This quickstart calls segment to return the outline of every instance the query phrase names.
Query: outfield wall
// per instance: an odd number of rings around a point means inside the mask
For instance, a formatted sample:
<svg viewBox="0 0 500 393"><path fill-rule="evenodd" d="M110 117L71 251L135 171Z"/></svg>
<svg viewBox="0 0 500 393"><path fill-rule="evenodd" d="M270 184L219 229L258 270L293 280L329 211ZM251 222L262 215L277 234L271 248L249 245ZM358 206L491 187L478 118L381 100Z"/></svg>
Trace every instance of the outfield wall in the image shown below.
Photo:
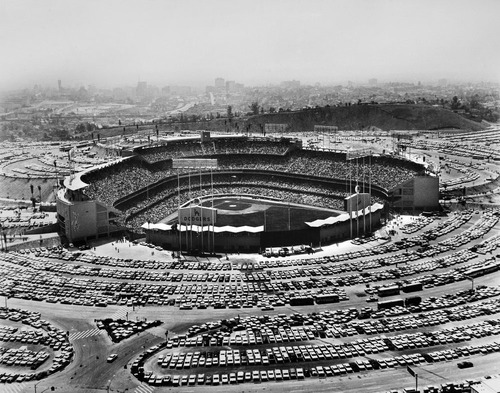
<svg viewBox="0 0 500 393"><path fill-rule="evenodd" d="M183 227L182 231L168 229L164 230L156 229L145 229L147 241L170 250L176 250L188 251L196 253L208 253L215 252L234 253L239 252L243 253L260 252L268 247L279 247L305 244L317 247L337 243L344 240L362 236L372 232L380 227L381 223L382 208L357 218L354 214L351 220L337 222L333 224L297 230L268 231L262 230L255 233L246 232L236 233L226 232L214 233L207 230L203 232L193 231Z"/></svg>

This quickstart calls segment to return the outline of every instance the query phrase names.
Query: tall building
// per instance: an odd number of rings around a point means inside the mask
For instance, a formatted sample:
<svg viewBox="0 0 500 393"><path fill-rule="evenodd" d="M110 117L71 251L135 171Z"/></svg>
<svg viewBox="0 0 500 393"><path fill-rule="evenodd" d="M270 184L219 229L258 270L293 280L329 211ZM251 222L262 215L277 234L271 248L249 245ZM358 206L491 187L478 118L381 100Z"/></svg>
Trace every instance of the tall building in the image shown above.
<svg viewBox="0 0 500 393"><path fill-rule="evenodd" d="M58 83L58 90L61 91L62 89L62 82L59 78Z"/></svg>
<svg viewBox="0 0 500 393"><path fill-rule="evenodd" d="M377 85L378 81L376 78L372 78L368 80L369 85Z"/></svg>
<svg viewBox="0 0 500 393"><path fill-rule="evenodd" d="M226 81L226 86L225 84L226 90L226 92L233 92L235 89L235 85L236 85L235 81Z"/></svg>
<svg viewBox="0 0 500 393"><path fill-rule="evenodd" d="M170 95L171 89L170 91L170 86L166 86L162 88L162 94L163 96L167 96Z"/></svg>
<svg viewBox="0 0 500 393"><path fill-rule="evenodd" d="M224 78L216 78L215 81L215 88L220 89L224 89L225 87L225 82Z"/></svg>
<svg viewBox="0 0 500 393"><path fill-rule="evenodd" d="M143 81L139 81L137 85L136 90L137 97L141 98L142 97L146 97L147 95L148 89L147 82Z"/></svg>

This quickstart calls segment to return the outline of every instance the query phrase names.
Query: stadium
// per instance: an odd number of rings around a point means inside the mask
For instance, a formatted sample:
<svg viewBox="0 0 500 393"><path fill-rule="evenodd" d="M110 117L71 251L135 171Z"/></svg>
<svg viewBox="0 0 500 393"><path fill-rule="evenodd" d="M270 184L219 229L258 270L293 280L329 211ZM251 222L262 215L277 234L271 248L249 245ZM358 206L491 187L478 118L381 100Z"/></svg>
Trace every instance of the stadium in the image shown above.
<svg viewBox="0 0 500 393"><path fill-rule="evenodd" d="M239 252L261 252L269 247L318 246L332 244L346 239L370 236L392 212L417 213L439 209L439 181L423 165L394 156L375 154L365 149L336 152L305 149L299 139L250 137L245 135L213 136L208 132L200 132L199 136L173 139L156 145L148 144L117 152L117 160L111 164L95 167L66 178L65 188L58 193L57 208L59 225L68 242L77 244L119 233L127 233L134 238L146 234L147 240L166 249L191 253ZM193 213L202 216L202 221L194 222ZM179 220L181 211L188 217Z"/></svg>

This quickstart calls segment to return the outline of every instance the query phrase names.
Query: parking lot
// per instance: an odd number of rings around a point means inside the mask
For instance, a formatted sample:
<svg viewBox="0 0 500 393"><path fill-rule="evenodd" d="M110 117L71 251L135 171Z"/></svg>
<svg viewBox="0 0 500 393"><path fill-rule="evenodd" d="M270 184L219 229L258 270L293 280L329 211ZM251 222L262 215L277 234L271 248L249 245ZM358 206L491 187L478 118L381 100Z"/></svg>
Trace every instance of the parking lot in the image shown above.
<svg viewBox="0 0 500 393"><path fill-rule="evenodd" d="M11 319L10 311L0 326L2 345L13 345L12 350L2 353L2 382L7 383L32 383L43 371L40 386L75 386L67 376L72 375L80 384L94 379L93 386L117 390L142 383L158 391L174 386L218 385L218 389L230 389L242 383L249 392L279 382L277 390L315 386L321 392L323 381L335 381L347 391L354 390L354 381L361 380L367 390L377 392L392 387L384 375L390 373L405 382L406 366L433 367L452 381L463 382L467 375L477 379L477 366L483 358L498 359L500 295L497 249L499 211L466 210L443 217L398 218L388 225L399 233L389 241L382 239L357 240L316 250L315 254L278 257L229 255L229 258L179 258L144 243L119 242L91 245L86 249L40 248L2 254L0 289L8 304L23 309L39 309L40 316L29 325ZM90 367L92 356L102 367L102 376L95 376ZM42 333L45 325L39 320L49 320L59 334ZM474 366L458 369L458 362L471 361ZM481 374L494 373L487 361ZM440 379L429 374L427 378L430 385ZM25 370L40 361L37 371ZM111 363L105 360L112 354L118 355Z"/></svg>

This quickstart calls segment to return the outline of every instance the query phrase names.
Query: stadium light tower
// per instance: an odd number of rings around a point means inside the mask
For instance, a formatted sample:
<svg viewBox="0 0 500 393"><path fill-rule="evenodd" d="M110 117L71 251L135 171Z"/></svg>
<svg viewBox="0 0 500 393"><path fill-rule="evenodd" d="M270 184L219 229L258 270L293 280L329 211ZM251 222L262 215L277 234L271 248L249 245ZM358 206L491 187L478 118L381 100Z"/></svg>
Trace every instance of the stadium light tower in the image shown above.
<svg viewBox="0 0 500 393"><path fill-rule="evenodd" d="M207 207L203 207L203 182L202 169L212 169L217 167L217 159L174 159L172 165L172 169L177 169L178 175L178 214L179 228L185 220L186 230L186 251L193 251L193 223L195 216L200 215L197 219L196 224L201 224L201 238L198 242L201 246L201 252L204 252L205 247L204 240L204 231L206 215L206 210L211 210L209 220L212 225L212 231L215 231L214 224L215 218L214 211ZM181 209L180 184L179 174L181 169L188 169L188 195L189 207ZM199 170L199 197L193 198L191 187L191 170ZM210 177L212 193L212 207L213 205L213 178L212 173ZM182 238L179 232L179 250L181 251ZM198 235L200 235L199 229L200 225L197 225L198 229ZM210 242L210 233L207 238ZM198 202L195 207L192 204ZM214 235L212 235L213 241L214 244ZM187 216L185 210L188 211ZM190 224L190 229L187 228Z"/></svg>
<svg viewBox="0 0 500 393"><path fill-rule="evenodd" d="M356 194L356 236L359 236L359 206L358 202L360 201L358 195L361 189L358 183L359 179L359 158L363 158L363 173L362 177L363 187L363 192L366 181L364 176L365 170L364 158L368 156L369 158L369 165L368 194L368 207L370 215L369 227L371 232L372 225L371 224L371 181L371 157L372 153L371 149L355 149L349 148L346 152L346 159L349 163L349 192L351 196L353 195L352 184L352 179L353 173L355 170L356 182L355 190ZM350 235L353 239L353 227L352 216L353 206L351 201L348 205L350 220ZM366 207L364 201L361 206L363 206L363 234L366 230ZM356 160L354 170L351 164L353 160Z"/></svg>

